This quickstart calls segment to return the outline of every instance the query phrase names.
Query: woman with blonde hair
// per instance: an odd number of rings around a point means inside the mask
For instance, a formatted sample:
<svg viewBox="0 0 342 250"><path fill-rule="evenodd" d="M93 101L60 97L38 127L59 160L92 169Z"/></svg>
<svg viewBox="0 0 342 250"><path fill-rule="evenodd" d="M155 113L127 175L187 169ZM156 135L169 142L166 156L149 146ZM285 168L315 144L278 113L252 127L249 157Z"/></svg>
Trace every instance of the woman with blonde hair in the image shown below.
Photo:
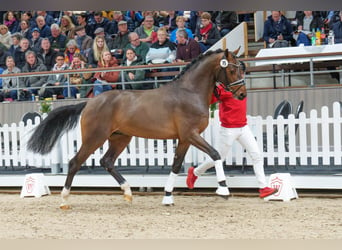
<svg viewBox="0 0 342 250"><path fill-rule="evenodd" d="M0 45L2 45L6 47L6 49L9 49L12 44L11 34L7 26L5 25L0 25Z"/></svg>
<svg viewBox="0 0 342 250"><path fill-rule="evenodd" d="M67 15L63 15L61 19L61 23L60 26L62 34L66 35L68 39L74 39L75 34L74 30L75 26L72 21L70 17Z"/></svg>
<svg viewBox="0 0 342 250"><path fill-rule="evenodd" d="M91 50L89 52L88 57L88 61L89 65L92 65L92 67L97 67L99 60L100 62L101 55L103 51L109 51L109 49L104 36L99 35L95 37Z"/></svg>

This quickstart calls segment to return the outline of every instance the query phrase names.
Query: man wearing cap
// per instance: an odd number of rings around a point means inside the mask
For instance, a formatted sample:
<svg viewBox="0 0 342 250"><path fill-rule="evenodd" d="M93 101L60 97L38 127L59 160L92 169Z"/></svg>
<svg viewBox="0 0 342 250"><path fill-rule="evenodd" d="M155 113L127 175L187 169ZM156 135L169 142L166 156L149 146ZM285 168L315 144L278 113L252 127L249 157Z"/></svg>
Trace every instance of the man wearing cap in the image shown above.
<svg viewBox="0 0 342 250"><path fill-rule="evenodd" d="M40 29L36 27L32 29L31 38L29 41L30 41L30 48L35 51L38 52L40 49L42 38L40 35Z"/></svg>
<svg viewBox="0 0 342 250"><path fill-rule="evenodd" d="M81 54L85 56L86 58L88 55L88 53L92 46L93 40L91 37L86 34L85 27L80 25L78 26L76 26L74 30L76 34L76 38L75 39L77 43L79 48L80 48Z"/></svg>
<svg viewBox="0 0 342 250"><path fill-rule="evenodd" d="M118 32L113 39L113 41L110 48L109 46L110 51L115 50L114 53L113 53L116 58L120 58L120 60L123 56L123 49L129 44L129 40L128 36L129 32L127 22L123 20L122 20L118 22Z"/></svg>
<svg viewBox="0 0 342 250"><path fill-rule="evenodd" d="M95 37L98 36L104 36L108 47L109 49L112 45L113 41L112 37L106 34L103 28L99 27L101 28L97 28L94 32Z"/></svg>
<svg viewBox="0 0 342 250"><path fill-rule="evenodd" d="M114 11L113 15L113 19L112 22L114 25L114 27L115 35L118 31L118 26L120 21L126 21L127 23L127 27L129 32L130 32L134 31L135 27L135 25L131 18L123 15L124 14L120 11Z"/></svg>

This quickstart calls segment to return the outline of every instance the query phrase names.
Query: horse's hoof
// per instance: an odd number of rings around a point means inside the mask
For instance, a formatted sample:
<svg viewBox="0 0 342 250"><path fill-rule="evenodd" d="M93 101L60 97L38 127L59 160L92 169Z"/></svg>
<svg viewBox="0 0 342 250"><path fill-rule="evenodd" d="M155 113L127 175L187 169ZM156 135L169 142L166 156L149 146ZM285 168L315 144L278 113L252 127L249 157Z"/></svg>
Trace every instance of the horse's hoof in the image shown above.
<svg viewBox="0 0 342 250"><path fill-rule="evenodd" d="M168 206L173 206L174 204L173 196L172 195L170 196L164 196L162 202L163 205Z"/></svg>
<svg viewBox="0 0 342 250"><path fill-rule="evenodd" d="M216 194L220 196L227 196L227 198L230 194L229 189L228 191L228 187L219 186L216 191Z"/></svg>
<svg viewBox="0 0 342 250"><path fill-rule="evenodd" d="M132 195L130 195L124 194L124 200L128 202L132 202Z"/></svg>
<svg viewBox="0 0 342 250"><path fill-rule="evenodd" d="M61 204L60 207L60 209L64 210L68 210L71 209L71 206L67 204Z"/></svg>

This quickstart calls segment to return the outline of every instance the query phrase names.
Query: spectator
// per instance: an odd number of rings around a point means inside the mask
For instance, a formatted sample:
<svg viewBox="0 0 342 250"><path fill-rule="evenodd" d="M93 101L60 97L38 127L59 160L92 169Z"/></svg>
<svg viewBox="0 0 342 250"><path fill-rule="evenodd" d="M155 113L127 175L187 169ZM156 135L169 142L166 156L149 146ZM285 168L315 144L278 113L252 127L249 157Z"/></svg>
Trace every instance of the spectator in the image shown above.
<svg viewBox="0 0 342 250"><path fill-rule="evenodd" d="M140 39L141 42L144 42L151 46L151 44L157 41L157 35L158 27L156 26L154 26L154 18L151 16L145 16L144 20L140 26L135 29L135 31L138 35Z"/></svg>
<svg viewBox="0 0 342 250"><path fill-rule="evenodd" d="M264 29L263 38L266 43L267 48L268 47L286 47L290 45L290 40L291 42L293 30L291 24L287 19L286 17L282 15L280 11L272 11L272 13L267 19L264 24Z"/></svg>
<svg viewBox="0 0 342 250"><path fill-rule="evenodd" d="M11 55L9 51L8 52L4 46L0 46L0 67L2 68L6 68L6 58L10 55Z"/></svg>
<svg viewBox="0 0 342 250"><path fill-rule="evenodd" d="M25 58L25 53L30 50L29 41L28 39L24 38L23 38L20 40L19 47L17 47L14 53L14 55L15 65L22 70L22 69L25 64L26 59Z"/></svg>
<svg viewBox="0 0 342 250"><path fill-rule="evenodd" d="M303 44L306 46L310 46L311 44L311 40L312 36L315 36L315 32L313 35L312 31L315 31L314 32L318 29L322 30L321 29L325 26L321 17L317 15L313 16L313 11L304 11L304 15L298 18L297 21L297 30L299 31L296 43L297 47L299 44Z"/></svg>
<svg viewBox="0 0 342 250"><path fill-rule="evenodd" d="M112 23L113 23L113 28L114 32L113 34L120 32L119 29L119 24L121 21L125 21L126 22L128 31L130 32L134 31L135 27L135 26L131 18L123 15L121 11L114 11Z"/></svg>
<svg viewBox="0 0 342 250"><path fill-rule="evenodd" d="M122 59L123 57L124 49L127 45L129 42L129 37L128 39L129 32L127 24L127 22L123 20L118 22L118 29L119 29L118 33L114 36L113 41L110 48L111 52L115 48L114 55L117 59Z"/></svg>
<svg viewBox="0 0 342 250"><path fill-rule="evenodd" d="M169 33L173 32L177 27L176 21L178 16L177 17L176 11L170 10L171 11L166 11L160 12L164 14L163 15L161 23L159 23L160 28L161 26L165 28L168 32Z"/></svg>
<svg viewBox="0 0 342 250"><path fill-rule="evenodd" d="M41 43L41 47L38 53L37 52L37 57L42 61L47 68L48 71L52 69L55 63L55 57L57 56L57 52L51 48L51 46L50 42L48 38L43 38Z"/></svg>
<svg viewBox="0 0 342 250"><path fill-rule="evenodd" d="M54 24L51 25L51 36L48 37L51 45L51 48L57 52L64 52L66 48L67 38L63 33L62 35L59 25L54 23Z"/></svg>
<svg viewBox="0 0 342 250"><path fill-rule="evenodd" d="M87 20L88 18L87 13L83 12L77 15L77 21L78 25L80 25L86 28L85 29L87 35L92 37L93 39L94 37L94 33L93 26L89 24L88 25L88 20Z"/></svg>
<svg viewBox="0 0 342 250"><path fill-rule="evenodd" d="M332 29L334 33L335 39L335 43L342 43L342 11L339 12L339 17L340 17L339 21L335 22L332 27Z"/></svg>
<svg viewBox="0 0 342 250"><path fill-rule="evenodd" d="M191 38L193 38L193 35L190 29L186 28L185 27L185 17L183 16L177 16L176 21L177 28L172 31L170 35L170 41L174 43L177 43L176 34L177 30L182 29L183 29L187 32L188 36L186 37Z"/></svg>
<svg viewBox="0 0 342 250"><path fill-rule="evenodd" d="M161 27L157 32L157 37L158 41L152 44L146 56L146 63L153 63L155 59L156 60L160 63L171 63L175 61L176 55L176 47L167 37L168 33L164 27Z"/></svg>
<svg viewBox="0 0 342 250"><path fill-rule="evenodd" d="M66 49L64 53L65 57L65 63L69 65L73 60L73 55L76 54L80 54L80 49L78 47L77 42L73 39L72 39L68 41L66 45Z"/></svg>
<svg viewBox="0 0 342 250"><path fill-rule="evenodd" d="M200 44L199 46L198 42L191 38L188 38L188 34L186 30L182 29L178 29L177 31L176 38L178 42L177 44L176 57L176 61L179 62L188 62L200 55L201 53Z"/></svg>
<svg viewBox="0 0 342 250"><path fill-rule="evenodd" d="M4 25L8 27L8 31L11 33L15 33L17 31L19 24L19 22L15 16L13 11L7 11L4 16Z"/></svg>
<svg viewBox="0 0 342 250"><path fill-rule="evenodd" d="M30 24L28 20L22 20L20 23L20 25L17 32L19 32L21 36L26 38L29 39L31 38Z"/></svg>
<svg viewBox="0 0 342 250"><path fill-rule="evenodd" d="M95 23L93 25L93 29L96 33L96 29L99 28L103 28L103 30L105 33L106 34L113 34L115 32L112 29L112 25L107 18L103 17L103 15L101 11L94 13L94 17ZM112 31L113 33L111 33Z"/></svg>
<svg viewBox="0 0 342 250"><path fill-rule="evenodd" d="M130 48L125 51L125 56L126 60L122 62L122 66L135 66L142 65L145 63L144 62L140 56L137 56L134 49ZM143 81L145 78L145 70L141 70L138 69L134 70L124 71L124 81L126 82L130 82ZM125 88L130 88L127 86L129 86L133 89L145 89L144 84L145 83L134 83L129 85L125 85Z"/></svg>
<svg viewBox="0 0 342 250"><path fill-rule="evenodd" d="M69 39L74 39L75 34L74 31L75 26L72 21L70 17L66 15L63 15L61 19L60 27L61 33L67 37Z"/></svg>
<svg viewBox="0 0 342 250"><path fill-rule="evenodd" d="M32 13L28 11L23 13L22 12L21 19L21 20L25 20L29 22L29 27L32 28L37 27L37 22L36 24L35 18L32 17Z"/></svg>
<svg viewBox="0 0 342 250"><path fill-rule="evenodd" d="M106 43L108 47L108 48L112 46L113 39L112 38L112 37L105 33L103 28L100 27L98 28L94 31L95 38L97 36L103 36L105 39Z"/></svg>
<svg viewBox="0 0 342 250"><path fill-rule="evenodd" d="M14 56L15 49L16 50L19 46L20 40L23 38L20 33L17 32L11 35L12 43L12 44L8 51L9 53L9 55Z"/></svg>
<svg viewBox="0 0 342 250"><path fill-rule="evenodd" d="M84 27L82 26L76 26L74 30L76 34L75 39L79 49L80 47L80 53L85 57L87 57L90 49L91 49L93 43L93 39L89 36L87 35Z"/></svg>
<svg viewBox="0 0 342 250"><path fill-rule="evenodd" d="M234 11L221 11L219 14L218 19L219 17L219 23L218 28L220 32L221 37L225 36L227 34L237 26L237 13Z"/></svg>
<svg viewBox="0 0 342 250"><path fill-rule="evenodd" d="M40 35L40 30L37 28L33 28L31 34L30 45L31 50L37 51L36 52L40 50L41 46L42 37Z"/></svg>
<svg viewBox="0 0 342 250"><path fill-rule="evenodd" d="M27 51L25 54L25 64L22 69L22 72L30 72L30 73L47 71L47 69L43 62L39 59L34 51ZM47 81L48 75L37 75L35 76L21 77L19 81L21 86L24 86L31 89L28 91L34 94L37 95L39 90L43 85Z"/></svg>
<svg viewBox="0 0 342 250"><path fill-rule="evenodd" d="M0 44L4 45L7 48L5 49L9 49L12 44L11 34L6 25L0 25Z"/></svg>
<svg viewBox="0 0 342 250"><path fill-rule="evenodd" d="M62 11L61 16L60 20L61 18L62 20L63 15L64 16L70 17L69 18L75 27L77 24L77 18L74 14L73 11ZM61 20L60 21L59 23L61 23Z"/></svg>
<svg viewBox="0 0 342 250"><path fill-rule="evenodd" d="M44 87L39 90L39 95L44 98L52 97L53 95L57 95L60 99L63 92L62 85L63 87L66 83L68 78L66 74L52 74L48 76L47 83L42 86ZM55 63L52 69L52 71L62 71L68 69L69 67L64 61L64 55L62 52L58 52L55 58ZM49 87L47 88L43 88L45 87Z"/></svg>
<svg viewBox="0 0 342 250"><path fill-rule="evenodd" d="M204 52L207 50L218 41L221 37L216 25L211 21L211 17L210 13L204 11L201 15L201 22L202 26L197 32L194 39L198 42L201 48L201 51Z"/></svg>
<svg viewBox="0 0 342 250"><path fill-rule="evenodd" d="M104 38L104 36L96 36L93 43L91 50L89 51L88 60L88 64L95 68L96 67L97 67L99 61L102 53L104 51L109 51L109 49Z"/></svg>
<svg viewBox="0 0 342 250"><path fill-rule="evenodd" d="M141 41L138 34L135 32L130 32L128 36L130 43L128 44L127 45L125 49L132 48L135 50L137 56L140 56L143 60L145 63L146 56L149 50L149 46L145 42L141 42ZM124 60L126 59L124 56Z"/></svg>
<svg viewBox="0 0 342 250"><path fill-rule="evenodd" d="M94 78L96 79L94 83L94 96L96 96L106 91L116 88L116 84L112 84L118 82L120 75L120 71L111 71L109 72L99 72L95 73ZM114 67L118 66L118 62L116 58L111 55L110 51L103 51L99 62L97 67L103 67L105 68L110 67Z"/></svg>
<svg viewBox="0 0 342 250"><path fill-rule="evenodd" d="M47 24L46 26L45 20L43 16L37 16L36 20L37 26L40 32L40 36L43 38L51 36L51 31L49 26Z"/></svg>
<svg viewBox="0 0 342 250"><path fill-rule="evenodd" d="M17 87L19 86L17 77L5 77L1 80L3 81L2 86L3 91L2 91L5 98L11 98L12 100L16 100L17 98ZM7 67L3 72L2 74L6 75L7 74L14 74L19 73L22 71L17 67L15 66L15 62L13 57L11 56L7 56L6 59L6 67Z"/></svg>
<svg viewBox="0 0 342 250"><path fill-rule="evenodd" d="M82 84L86 85L90 84L90 80L92 76L92 73L74 73L69 75L70 82L66 82L63 91L63 96L66 97L72 97L76 98L76 94L80 92L81 93L81 97L85 97L82 94L82 93L82 89L87 88L89 87L87 85L85 88ZM84 69L88 68L85 57L81 54L80 53L76 53L73 57L71 63L69 67L69 69L75 70Z"/></svg>
<svg viewBox="0 0 342 250"><path fill-rule="evenodd" d="M51 27L51 26L54 22L54 18L45 11L42 11L40 10L36 12L37 16L41 16L44 17L45 22L47 26Z"/></svg>

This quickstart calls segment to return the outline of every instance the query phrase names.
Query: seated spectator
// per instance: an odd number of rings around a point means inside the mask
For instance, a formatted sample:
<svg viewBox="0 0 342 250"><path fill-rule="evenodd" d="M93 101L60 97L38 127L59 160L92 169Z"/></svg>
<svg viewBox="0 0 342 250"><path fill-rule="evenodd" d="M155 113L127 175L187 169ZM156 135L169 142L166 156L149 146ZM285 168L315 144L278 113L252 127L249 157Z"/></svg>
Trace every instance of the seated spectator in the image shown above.
<svg viewBox="0 0 342 250"><path fill-rule="evenodd" d="M204 11L201 15L201 22L202 26L197 32L194 39L198 42L201 48L201 51L204 52L207 50L218 41L221 37L216 25L211 21L211 17L210 13Z"/></svg>
<svg viewBox="0 0 342 250"><path fill-rule="evenodd" d="M11 34L6 25L0 25L0 44L4 45L7 48L5 49L9 49L12 44Z"/></svg>
<svg viewBox="0 0 342 250"><path fill-rule="evenodd" d="M118 81L120 77L120 71L111 71L109 72L99 72L95 73L94 78L96 79L94 83L94 91L93 89L94 96L96 96L106 91L116 88L116 84L112 84L117 82L119 82ZM103 51L99 62L97 67L114 67L119 66L116 58L112 56L110 51Z"/></svg>
<svg viewBox="0 0 342 250"><path fill-rule="evenodd" d="M44 38L47 37L51 36L51 31L49 26L47 25L43 16L37 16L36 20L37 28L38 28L40 33L40 37Z"/></svg>
<svg viewBox="0 0 342 250"><path fill-rule="evenodd" d="M87 18L88 20L88 16L87 13L83 12L78 14L77 15L77 21L78 25L80 25L84 27L87 35L93 38L94 38L94 33L93 26L89 24Z"/></svg>
<svg viewBox="0 0 342 250"><path fill-rule="evenodd" d="M119 24L121 21L125 21L126 22L128 31L130 32L134 31L135 27L136 27L134 23L130 17L123 15L124 14L120 11L114 11L113 15L113 19L112 21L114 25L114 30L116 30L116 33L119 32L119 27L118 29Z"/></svg>
<svg viewBox="0 0 342 250"><path fill-rule="evenodd" d="M266 43L267 48L268 47L285 47L289 46L291 41L292 37L293 30L291 24L286 17L282 15L280 11L272 11L272 13L267 19L264 24L264 29L263 38Z"/></svg>
<svg viewBox="0 0 342 250"><path fill-rule="evenodd" d="M75 39L82 55L87 58L90 49L91 49L93 42L93 38L87 35L84 27L82 26L76 26L74 30L76 34Z"/></svg>
<svg viewBox="0 0 342 250"><path fill-rule="evenodd" d="M36 11L37 16L43 16L45 21L46 25L50 27L54 22L55 22L53 17L46 12L48 11L37 10L39 11Z"/></svg>
<svg viewBox="0 0 342 250"><path fill-rule="evenodd" d="M62 34L59 26L55 23L51 25L51 36L48 37L51 45L51 48L57 52L64 52L66 48L67 38L66 36Z"/></svg>
<svg viewBox="0 0 342 250"><path fill-rule="evenodd" d="M28 51L30 51L29 40L25 38L23 38L20 40L19 47L17 47L14 53L14 55L15 65L22 70L22 69L25 64L26 59L25 58L25 53Z"/></svg>
<svg viewBox="0 0 342 250"><path fill-rule="evenodd" d="M23 12L21 15L21 20L27 20L29 23L29 27L32 28L37 26L35 19L34 17L33 19L32 13L29 11L25 11L27 12Z"/></svg>
<svg viewBox="0 0 342 250"><path fill-rule="evenodd" d="M105 38L106 43L108 47L108 48L112 46L112 44L113 40L111 36L105 33L103 28L100 27L98 28L94 31L95 38L97 36L101 36Z"/></svg>
<svg viewBox="0 0 342 250"><path fill-rule="evenodd" d="M96 36L93 43L91 50L89 51L88 60L88 64L95 68L95 66L96 68L101 57L102 52L105 51L109 51L109 49L103 36Z"/></svg>
<svg viewBox="0 0 342 250"><path fill-rule="evenodd" d="M12 41L12 45L10 47L8 51L11 56L15 56L14 55L15 50L19 47L20 41L23 38L20 33L17 32L17 33L12 34L11 37Z"/></svg>
<svg viewBox="0 0 342 250"><path fill-rule="evenodd" d="M60 99L63 93L63 89L62 86L66 85L68 78L66 74L51 74L50 76L49 74L47 81L39 91L39 95L44 98L48 98L53 96L54 95L58 96L56 97ZM52 69L52 71L62 71L68 69L69 67L64 61L64 55L61 51L56 55L55 59L55 63Z"/></svg>
<svg viewBox="0 0 342 250"><path fill-rule="evenodd" d="M112 23L109 22L108 18L104 17L103 18L103 13L100 11L94 13L94 21L95 21L93 25L93 29L95 33L98 28L102 28L104 33L109 35L114 34L114 29L113 31Z"/></svg>
<svg viewBox="0 0 342 250"><path fill-rule="evenodd" d="M0 67L2 68L6 68L6 58L10 55L11 55L6 49L4 46L0 46Z"/></svg>
<svg viewBox="0 0 342 250"><path fill-rule="evenodd" d="M60 28L62 34L64 35L69 39L74 39L75 35L74 30L75 26L72 21L70 17L66 15L63 15L61 19Z"/></svg>
<svg viewBox="0 0 342 250"><path fill-rule="evenodd" d="M201 50L200 46L197 41L191 38L188 38L188 33L183 29L178 29L177 32L176 37L177 41L176 60L178 62L189 62L200 55L201 54Z"/></svg>
<svg viewBox="0 0 342 250"><path fill-rule="evenodd" d="M178 15L177 15L176 11L172 10L168 10L170 11L160 11L160 16L161 14L162 18L161 22L159 22L159 26L162 27L164 27L167 31L169 33L173 32L177 27L177 23L176 25Z"/></svg>
<svg viewBox="0 0 342 250"><path fill-rule="evenodd" d="M154 18L151 16L145 16L144 20L141 25L134 30L138 35L139 37L141 42L143 42L147 43L147 45L151 46L151 44L157 41L157 35L158 27L156 26L154 26Z"/></svg>
<svg viewBox="0 0 342 250"><path fill-rule="evenodd" d="M17 31L19 24L19 22L15 16L13 11L7 11L4 16L4 26L5 24L8 28L8 31L11 33L15 33Z"/></svg>
<svg viewBox="0 0 342 250"><path fill-rule="evenodd" d="M34 51L27 51L25 54L25 64L22 69L22 72L28 72L30 73L47 71L47 69L43 62L39 59ZM29 88L29 92L33 94L38 95L39 90L43 85L47 81L48 75L35 75L37 76L33 76L21 77L19 81L20 81L20 86L23 86Z"/></svg>
<svg viewBox="0 0 342 250"><path fill-rule="evenodd" d="M90 84L91 78L93 74L91 73L74 73L69 75L70 82L66 82L63 91L63 96L66 97L72 97L76 98L76 94L80 92L81 96L81 97L85 97L88 88L91 88L88 86L83 86ZM89 67L88 66L86 62L86 58L81 54L76 52L73 56L69 69L77 70L81 69L85 69Z"/></svg>
<svg viewBox="0 0 342 250"><path fill-rule="evenodd" d="M219 18L219 23L218 28L220 32L221 37L223 37L236 27L238 25L237 18L237 13L234 11L220 11L218 18Z"/></svg>
<svg viewBox="0 0 342 250"><path fill-rule="evenodd" d="M114 35L113 41L110 48L109 48L114 55L117 59L122 59L123 57L124 49L127 45L129 42L128 34L129 34L128 26L126 21L122 20L123 21L119 21L118 26L118 33Z"/></svg>
<svg viewBox="0 0 342 250"><path fill-rule="evenodd" d="M298 36L294 36L296 40L296 45L303 44L306 46L311 46L311 40L312 36L315 36L315 32L313 35L312 31L316 32L318 28L320 30L325 26L321 17L317 15L313 17L313 11L304 11L304 15L298 18L297 20L297 24Z"/></svg>
<svg viewBox="0 0 342 250"><path fill-rule="evenodd" d="M135 51L137 56L140 56L145 63L146 56L149 50L149 46L145 42L141 42L141 41L138 34L135 32L130 32L128 36L130 43L126 46L125 50L131 48L133 48ZM124 60L126 59L124 55Z"/></svg>
<svg viewBox="0 0 342 250"><path fill-rule="evenodd" d="M342 11L339 12L339 17L340 17L339 21L335 22L332 27L332 29L334 33L335 39L335 43L342 43Z"/></svg>
<svg viewBox="0 0 342 250"><path fill-rule="evenodd" d="M22 20L20 23L20 25L17 32L23 37L29 39L31 38L30 24L28 20Z"/></svg>
<svg viewBox="0 0 342 250"><path fill-rule="evenodd" d="M4 77L2 80L2 91L4 98L9 98L13 100L17 100L17 88L19 85L18 78L16 77ZM14 74L19 73L22 71L20 69L15 66L15 62L13 57L11 56L7 56L6 59L6 66L7 68L1 73L5 75L8 74Z"/></svg>
<svg viewBox="0 0 342 250"><path fill-rule="evenodd" d="M126 50L125 55L126 60L122 62L122 66L133 66L142 65L145 63L144 62L140 56L137 56L134 49L131 48ZM145 70L141 70L138 69L134 70L124 71L124 81L127 82L143 81L145 78ZM144 83L135 83L128 85L126 83L125 87L126 89L130 87L133 89L145 89L145 87Z"/></svg>
<svg viewBox="0 0 342 250"><path fill-rule="evenodd" d="M80 54L80 49L78 47L77 42L73 39L72 39L68 41L66 45L66 49L64 53L65 57L65 63L69 65L73 60L73 55L76 54Z"/></svg>
<svg viewBox="0 0 342 250"><path fill-rule="evenodd" d="M41 48L38 52L37 54L38 58L40 58L47 68L48 71L50 71L53 67L55 63L55 58L57 54L57 52L51 48L51 46L50 42L48 38L43 38L41 44Z"/></svg>
<svg viewBox="0 0 342 250"><path fill-rule="evenodd" d="M177 28L172 31L170 35L170 41L174 43L177 43L176 34L177 30L182 29L183 29L187 32L188 36L186 37L191 38L193 38L193 35L191 30L187 28L185 28L185 17L183 16L177 16L176 21Z"/></svg>
<svg viewBox="0 0 342 250"><path fill-rule="evenodd" d="M40 30L37 28L33 28L31 34L31 39L29 39L30 43L30 49L36 52L40 50L41 46L42 37L40 35Z"/></svg>

